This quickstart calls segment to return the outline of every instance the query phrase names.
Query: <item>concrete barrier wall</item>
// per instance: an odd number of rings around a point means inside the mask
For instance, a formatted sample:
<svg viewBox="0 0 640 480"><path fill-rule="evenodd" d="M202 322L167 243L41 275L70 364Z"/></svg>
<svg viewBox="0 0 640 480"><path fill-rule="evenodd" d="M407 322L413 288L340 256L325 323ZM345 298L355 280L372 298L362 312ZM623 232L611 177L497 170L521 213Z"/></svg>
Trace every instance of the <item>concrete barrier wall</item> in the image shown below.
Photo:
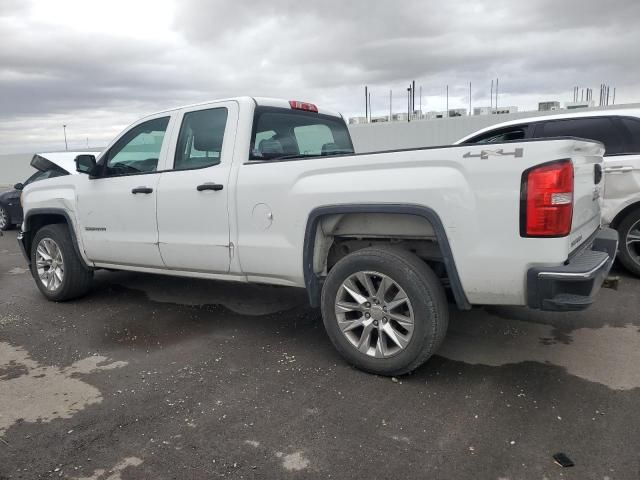
<svg viewBox="0 0 640 480"><path fill-rule="evenodd" d="M12 154L10 155L0 155L0 191L4 190L18 182L22 182L36 171L29 165L34 154Z"/></svg>

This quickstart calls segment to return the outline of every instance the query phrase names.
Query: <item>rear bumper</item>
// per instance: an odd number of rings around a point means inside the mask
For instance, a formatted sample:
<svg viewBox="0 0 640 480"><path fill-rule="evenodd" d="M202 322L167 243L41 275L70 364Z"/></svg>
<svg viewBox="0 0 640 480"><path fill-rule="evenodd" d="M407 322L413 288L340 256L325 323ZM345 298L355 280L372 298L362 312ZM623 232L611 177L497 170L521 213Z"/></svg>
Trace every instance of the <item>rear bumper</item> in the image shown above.
<svg viewBox="0 0 640 480"><path fill-rule="evenodd" d="M596 235L591 246L574 257L567 263L559 266L545 267L534 267L529 270L527 276L527 303L530 308L553 311L572 311L585 309L593 303L594 298L608 274L615 258L618 242L618 234L614 229L604 228Z"/></svg>

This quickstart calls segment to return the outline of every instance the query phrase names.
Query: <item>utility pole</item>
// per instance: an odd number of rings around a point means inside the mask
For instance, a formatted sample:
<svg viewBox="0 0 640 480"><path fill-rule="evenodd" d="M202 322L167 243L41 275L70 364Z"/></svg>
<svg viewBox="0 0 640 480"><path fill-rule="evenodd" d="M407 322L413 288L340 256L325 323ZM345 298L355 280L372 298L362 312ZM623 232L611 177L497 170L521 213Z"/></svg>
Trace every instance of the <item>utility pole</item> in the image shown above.
<svg viewBox="0 0 640 480"><path fill-rule="evenodd" d="M496 94L495 103L495 108L497 111L498 107L498 96L499 78L496 78L496 91L495 96Z"/></svg>
<svg viewBox="0 0 640 480"><path fill-rule="evenodd" d="M365 88L365 122L367 122L368 124L369 118L369 114L368 107L369 103L368 99L369 99L368 91L368 87L366 85Z"/></svg>
<svg viewBox="0 0 640 480"><path fill-rule="evenodd" d="M393 97L392 99L392 91L390 88L390 92L389 109L389 121L390 123L393 119L392 106Z"/></svg>
<svg viewBox="0 0 640 480"><path fill-rule="evenodd" d="M491 85L490 102L490 111L492 111L493 107L493 86L494 82L492 78Z"/></svg>
<svg viewBox="0 0 640 480"><path fill-rule="evenodd" d="M422 116L422 86L420 86L420 116ZM614 96L615 94L615 88L614 90Z"/></svg>
<svg viewBox="0 0 640 480"><path fill-rule="evenodd" d="M450 117L449 116L449 87L450 86L446 85L446 118Z"/></svg>
<svg viewBox="0 0 640 480"><path fill-rule="evenodd" d="M415 111L415 80L413 80L412 83L412 115Z"/></svg>
<svg viewBox="0 0 640 480"><path fill-rule="evenodd" d="M616 91L616 87L614 87L613 93L612 104L615 105Z"/></svg>
<svg viewBox="0 0 640 480"><path fill-rule="evenodd" d="M67 125L65 124L63 124L63 129L65 145L65 151L68 151L68 146L67 142L66 129Z"/></svg>
<svg viewBox="0 0 640 480"><path fill-rule="evenodd" d="M408 115L407 118L408 122L410 122L411 112L411 83L407 89L407 105L408 109L407 111Z"/></svg>

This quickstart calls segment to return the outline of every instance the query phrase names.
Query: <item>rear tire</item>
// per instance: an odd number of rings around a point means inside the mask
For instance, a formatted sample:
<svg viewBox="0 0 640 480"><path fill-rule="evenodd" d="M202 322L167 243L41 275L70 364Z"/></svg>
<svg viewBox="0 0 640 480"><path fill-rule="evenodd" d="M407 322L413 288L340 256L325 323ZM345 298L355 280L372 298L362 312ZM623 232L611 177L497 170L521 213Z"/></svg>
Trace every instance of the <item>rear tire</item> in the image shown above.
<svg viewBox="0 0 640 480"><path fill-rule="evenodd" d="M37 231L31 246L31 271L37 286L45 297L52 301L64 301L80 297L87 293L91 287L94 272L85 268L77 254L73 244L68 227L64 224L53 224L45 226Z"/></svg>
<svg viewBox="0 0 640 480"><path fill-rule="evenodd" d="M640 209L636 209L625 216L623 220L618 224L619 240L619 253L618 257L626 269L631 273L640 277Z"/></svg>
<svg viewBox="0 0 640 480"><path fill-rule="evenodd" d="M448 306L444 289L439 279L427 264L410 252L398 249L383 247L372 247L357 251L341 259L330 271L323 286L321 302L323 319L326 331L335 347L346 360L358 368L368 372L387 376L404 374L413 371L437 351L445 336L448 324Z"/></svg>

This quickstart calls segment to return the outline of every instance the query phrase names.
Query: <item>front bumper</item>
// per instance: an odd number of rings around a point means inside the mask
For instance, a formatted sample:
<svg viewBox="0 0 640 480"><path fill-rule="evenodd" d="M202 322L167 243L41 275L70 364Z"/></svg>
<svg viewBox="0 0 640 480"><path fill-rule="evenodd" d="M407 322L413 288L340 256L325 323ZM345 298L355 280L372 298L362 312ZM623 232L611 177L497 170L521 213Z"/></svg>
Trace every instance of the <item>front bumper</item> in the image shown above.
<svg viewBox="0 0 640 480"><path fill-rule="evenodd" d="M26 241L24 232L20 231L17 236L17 240L21 250L29 266L31 265L31 261L30 256L27 251L26 245Z"/></svg>
<svg viewBox="0 0 640 480"><path fill-rule="evenodd" d="M563 265L548 267L541 266L530 268L527 275L527 303L530 308L553 311L573 311L587 309L593 302L595 296L601 287L609 272L615 258L618 242L618 232L610 228L604 228L599 231L590 247L584 250Z"/></svg>

